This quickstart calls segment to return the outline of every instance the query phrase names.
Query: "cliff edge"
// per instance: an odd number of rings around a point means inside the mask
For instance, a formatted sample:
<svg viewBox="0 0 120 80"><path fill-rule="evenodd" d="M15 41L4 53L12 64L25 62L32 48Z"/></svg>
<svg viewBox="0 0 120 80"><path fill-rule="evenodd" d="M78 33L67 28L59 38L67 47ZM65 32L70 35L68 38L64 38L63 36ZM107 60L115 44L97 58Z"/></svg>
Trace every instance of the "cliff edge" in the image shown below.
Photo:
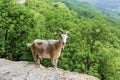
<svg viewBox="0 0 120 80"><path fill-rule="evenodd" d="M51 68L45 68L41 69L35 65L34 64L33 62L21 61L17 61L17 62L4 59L0 59L0 80L99 80L98 78L91 76L90 76L86 74L81 74L73 72L65 71L63 69L59 69L59 67L57 71L56 69L49 67Z"/></svg>

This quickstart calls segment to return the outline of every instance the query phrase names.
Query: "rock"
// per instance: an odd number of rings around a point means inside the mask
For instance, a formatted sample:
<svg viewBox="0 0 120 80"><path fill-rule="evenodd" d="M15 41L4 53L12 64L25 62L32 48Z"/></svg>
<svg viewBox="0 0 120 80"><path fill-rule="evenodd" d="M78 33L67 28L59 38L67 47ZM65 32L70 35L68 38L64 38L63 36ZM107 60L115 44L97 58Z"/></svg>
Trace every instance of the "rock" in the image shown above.
<svg viewBox="0 0 120 80"><path fill-rule="evenodd" d="M0 80L99 80L98 78L91 76L90 76L86 74L81 74L73 72L65 71L62 69L56 69L49 67L51 68L45 68L45 67L41 69L42 68L40 68L32 62L22 61L14 62L16 61L11 61L4 59L0 59Z"/></svg>

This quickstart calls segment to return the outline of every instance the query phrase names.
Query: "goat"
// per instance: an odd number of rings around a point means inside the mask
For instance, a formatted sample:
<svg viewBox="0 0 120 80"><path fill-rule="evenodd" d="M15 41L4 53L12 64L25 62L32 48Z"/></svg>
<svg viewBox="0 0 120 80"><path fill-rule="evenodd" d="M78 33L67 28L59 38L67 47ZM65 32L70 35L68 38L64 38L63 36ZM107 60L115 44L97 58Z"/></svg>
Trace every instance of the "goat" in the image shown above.
<svg viewBox="0 0 120 80"><path fill-rule="evenodd" d="M51 60L52 65L56 68L57 68L58 59L60 56L62 47L64 50L64 47L66 43L68 36L68 31L65 33L64 34L63 30L61 30L62 34L60 35L60 39L56 40L42 40L38 39L34 40L32 44L28 44L28 45L31 49L33 57L35 64L37 64L41 66L40 61L41 60L43 59L41 58L50 58Z"/></svg>

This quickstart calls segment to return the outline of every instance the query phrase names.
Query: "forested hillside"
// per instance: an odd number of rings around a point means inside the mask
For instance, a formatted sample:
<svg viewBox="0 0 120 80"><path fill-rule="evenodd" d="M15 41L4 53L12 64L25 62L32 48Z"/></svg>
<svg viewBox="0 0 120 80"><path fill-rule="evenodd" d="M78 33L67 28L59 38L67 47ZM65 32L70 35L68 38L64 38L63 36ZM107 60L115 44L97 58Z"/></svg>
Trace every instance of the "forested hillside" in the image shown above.
<svg viewBox="0 0 120 80"><path fill-rule="evenodd" d="M115 10L115 11L110 9L100 8L99 7L100 12L104 14L106 16L111 19L113 19L119 22L120 18L120 11Z"/></svg>
<svg viewBox="0 0 120 80"><path fill-rule="evenodd" d="M95 7L99 9L99 11L105 15L106 16L112 19L119 21L120 19L120 0L78 0L81 1L88 2L95 6Z"/></svg>
<svg viewBox="0 0 120 80"><path fill-rule="evenodd" d="M87 3L81 2L80 3L76 0L44 0L27 0L25 4L19 4L14 1L16 0L0 0L0 23L1 21L0 28L0 56L1 58L5 58L13 60L23 60L32 61L32 57L31 52L26 46L27 43L31 43L34 39L58 39L60 34L59 29L60 28L65 29L63 30L69 31L69 36L70 38L67 43L64 50L63 50L58 63L58 67L66 70L93 75L101 79L102 80L119 80L120 78L120 46L120 34L119 23L118 23L113 20L108 19L105 17L97 10L94 7ZM45 59L41 62L47 67L51 66L50 61L49 59Z"/></svg>

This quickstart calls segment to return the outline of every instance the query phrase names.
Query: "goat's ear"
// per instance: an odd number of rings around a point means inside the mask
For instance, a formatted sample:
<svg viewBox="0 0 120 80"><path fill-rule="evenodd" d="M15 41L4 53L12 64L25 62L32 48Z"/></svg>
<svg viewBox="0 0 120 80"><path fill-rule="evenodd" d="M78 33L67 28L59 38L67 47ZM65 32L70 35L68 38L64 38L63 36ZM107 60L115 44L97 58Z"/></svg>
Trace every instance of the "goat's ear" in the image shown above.
<svg viewBox="0 0 120 80"><path fill-rule="evenodd" d="M70 39L70 37L67 38Z"/></svg>
<svg viewBox="0 0 120 80"><path fill-rule="evenodd" d="M66 31L66 35L68 35L69 31Z"/></svg>

